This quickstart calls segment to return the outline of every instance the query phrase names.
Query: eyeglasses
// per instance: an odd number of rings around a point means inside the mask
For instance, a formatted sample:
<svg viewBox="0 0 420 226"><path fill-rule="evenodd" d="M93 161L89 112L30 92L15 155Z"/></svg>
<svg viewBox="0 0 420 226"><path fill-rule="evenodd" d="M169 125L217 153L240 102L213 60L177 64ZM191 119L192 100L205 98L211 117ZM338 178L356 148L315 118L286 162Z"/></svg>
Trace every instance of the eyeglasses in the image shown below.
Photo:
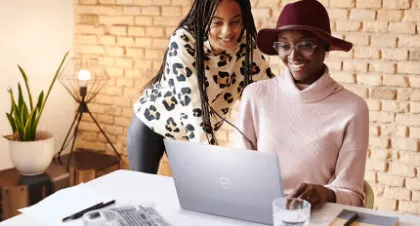
<svg viewBox="0 0 420 226"><path fill-rule="evenodd" d="M290 55L292 49L297 52L307 57L312 55L314 51L314 49L318 46L313 43L308 41L302 41L304 42L297 43L297 44L293 46L287 43L281 42L274 42L273 44L273 48L278 52L279 56L283 57L286 56Z"/></svg>

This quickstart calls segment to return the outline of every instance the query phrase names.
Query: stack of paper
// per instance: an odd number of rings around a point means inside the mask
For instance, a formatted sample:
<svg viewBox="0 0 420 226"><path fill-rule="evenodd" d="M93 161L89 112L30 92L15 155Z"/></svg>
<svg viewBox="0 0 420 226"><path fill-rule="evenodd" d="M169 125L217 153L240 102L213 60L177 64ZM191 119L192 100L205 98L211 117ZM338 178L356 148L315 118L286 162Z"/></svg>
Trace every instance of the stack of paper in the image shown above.
<svg viewBox="0 0 420 226"><path fill-rule="evenodd" d="M20 209L18 210L21 212L43 221L51 225L83 225L82 219L62 223L63 218L81 210L96 204L100 202L105 202L115 199L105 195L93 189L82 183L76 186L60 190L49 196L38 203L29 207Z"/></svg>

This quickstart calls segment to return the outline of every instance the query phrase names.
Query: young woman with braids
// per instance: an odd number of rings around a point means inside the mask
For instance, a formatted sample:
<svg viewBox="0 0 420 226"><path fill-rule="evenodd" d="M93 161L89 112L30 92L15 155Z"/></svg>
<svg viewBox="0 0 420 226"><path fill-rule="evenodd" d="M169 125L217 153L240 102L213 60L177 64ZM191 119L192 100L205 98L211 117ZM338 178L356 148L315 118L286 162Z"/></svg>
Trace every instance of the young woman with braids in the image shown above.
<svg viewBox="0 0 420 226"><path fill-rule="evenodd" d="M181 22L169 42L160 70L150 83L151 87L147 88L134 106L135 115L128 131L127 140L127 147L130 169L150 173L157 173L159 162L164 152L163 138L168 137L173 139L212 144L217 144L215 133L225 121L232 125L226 118L236 100L240 97L245 86L254 81L265 79L272 77L271 70L261 53L255 48L256 31L249 0L195 0L188 14Z"/></svg>

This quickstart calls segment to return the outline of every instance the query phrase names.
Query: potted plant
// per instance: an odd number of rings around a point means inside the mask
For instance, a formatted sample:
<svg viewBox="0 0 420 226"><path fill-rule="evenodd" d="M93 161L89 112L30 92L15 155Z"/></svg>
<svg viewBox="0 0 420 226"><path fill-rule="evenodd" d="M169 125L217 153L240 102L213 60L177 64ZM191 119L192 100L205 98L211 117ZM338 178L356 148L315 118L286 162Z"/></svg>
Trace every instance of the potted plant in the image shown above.
<svg viewBox="0 0 420 226"><path fill-rule="evenodd" d="M33 99L28 82L28 78L22 67L18 65L19 70L23 78L27 96L26 101L23 96L22 85L18 83L17 99L15 99L13 90L10 87L8 90L11 102L11 109L9 113L6 113L7 118L12 129L12 134L4 136L9 142L9 147L12 163L21 174L25 176L42 174L48 167L54 154L54 137L52 133L45 131L37 131L37 127L45 106L47 100L54 84L66 58L67 58L68 52L66 52L51 82L48 90L46 94L42 90L36 100Z"/></svg>

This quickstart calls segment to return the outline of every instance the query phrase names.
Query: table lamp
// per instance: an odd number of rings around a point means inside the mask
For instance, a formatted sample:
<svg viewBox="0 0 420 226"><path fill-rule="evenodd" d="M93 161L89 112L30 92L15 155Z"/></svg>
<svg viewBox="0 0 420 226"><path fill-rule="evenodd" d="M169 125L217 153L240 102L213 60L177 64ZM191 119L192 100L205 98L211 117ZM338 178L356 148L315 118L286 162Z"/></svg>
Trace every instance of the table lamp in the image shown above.
<svg viewBox="0 0 420 226"><path fill-rule="evenodd" d="M73 121L68 131L60 149L55 156L54 159L63 165L61 155L71 140L71 146L66 168L69 169L73 152L78 129L83 113L87 113L91 118L114 151L120 160L122 158L89 109L88 105L104 86L106 82L109 78L102 67L98 64L98 60L93 58L75 57L69 60L58 77L59 81L68 92L79 105ZM71 133L73 137L69 137Z"/></svg>

